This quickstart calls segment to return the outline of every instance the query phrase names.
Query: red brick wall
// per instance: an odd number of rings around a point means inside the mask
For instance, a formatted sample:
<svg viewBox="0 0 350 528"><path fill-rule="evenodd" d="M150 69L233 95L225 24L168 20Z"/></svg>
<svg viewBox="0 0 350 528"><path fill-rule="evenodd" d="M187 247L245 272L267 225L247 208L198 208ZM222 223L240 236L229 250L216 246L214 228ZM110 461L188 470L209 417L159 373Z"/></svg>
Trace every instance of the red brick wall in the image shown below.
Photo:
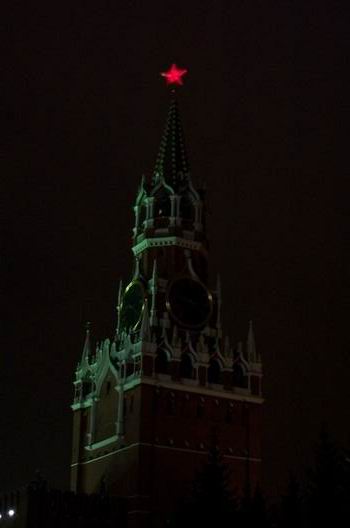
<svg viewBox="0 0 350 528"><path fill-rule="evenodd" d="M163 511L173 508L178 500L190 486L197 468L207 461L208 450L214 439L219 446L225 463L230 466L232 478L232 488L238 490L244 488L248 471L252 488L261 479L260 470L260 462L252 460L247 465L247 453L253 459L259 459L261 455L261 404L241 401L183 390L176 390L144 384L125 392L125 437L120 443L114 443L89 453L85 449L83 463L79 468L79 491L91 493L99 490L101 479L104 474L110 492L117 495L133 496L129 508L148 509L161 507ZM116 415L117 395L113 388L113 396L107 396L105 407L102 397L96 410L102 413L98 420L112 421Z"/></svg>

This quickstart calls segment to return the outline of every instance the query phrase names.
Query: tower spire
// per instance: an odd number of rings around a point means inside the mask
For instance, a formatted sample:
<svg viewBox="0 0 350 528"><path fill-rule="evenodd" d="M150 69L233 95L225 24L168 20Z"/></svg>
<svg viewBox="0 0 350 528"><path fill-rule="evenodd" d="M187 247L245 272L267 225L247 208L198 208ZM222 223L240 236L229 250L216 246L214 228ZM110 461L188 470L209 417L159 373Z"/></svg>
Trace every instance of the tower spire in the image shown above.
<svg viewBox="0 0 350 528"><path fill-rule="evenodd" d="M82 356L82 360L88 362L91 354L91 349L90 330L91 324L90 322L86 322L86 332L83 350Z"/></svg>
<svg viewBox="0 0 350 528"><path fill-rule="evenodd" d="M179 112L178 103L174 89L171 93L170 105L164 130L160 145L159 151L155 166L153 178L153 186L162 179L171 186L176 189L182 184L189 180L189 164L185 144L184 135Z"/></svg>

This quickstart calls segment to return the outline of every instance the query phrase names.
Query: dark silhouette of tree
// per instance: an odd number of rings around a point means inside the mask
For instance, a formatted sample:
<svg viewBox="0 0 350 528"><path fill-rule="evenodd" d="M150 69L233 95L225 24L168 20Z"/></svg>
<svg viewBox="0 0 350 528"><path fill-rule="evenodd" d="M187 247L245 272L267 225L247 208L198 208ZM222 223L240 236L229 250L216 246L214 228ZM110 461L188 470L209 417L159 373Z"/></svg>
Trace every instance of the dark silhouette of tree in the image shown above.
<svg viewBox="0 0 350 528"><path fill-rule="evenodd" d="M265 499L259 486L257 486L253 495L252 495L249 487L246 487L244 495L241 500L240 505L238 519L239 517L238 526L241 528L248 528L252 527L259 528L266 528L270 526L267 512Z"/></svg>
<svg viewBox="0 0 350 528"><path fill-rule="evenodd" d="M237 502L229 487L229 479L230 475L228 467L222 461L221 456L217 447L213 446L209 451L208 456L208 461L197 474L194 481L191 493L188 499L184 501L174 516L171 525L175 528L184 528L196 526L203 528L217 526L224 523L226 524L234 522L237 517Z"/></svg>
<svg viewBox="0 0 350 528"><path fill-rule="evenodd" d="M293 473L291 473L289 479L288 486L286 494L282 497L281 510L278 525L284 528L294 528L296 527L301 528L305 526L306 520L305 521L304 502L300 484Z"/></svg>
<svg viewBox="0 0 350 528"><path fill-rule="evenodd" d="M350 473L345 454L340 450L330 438L327 432L323 429L315 454L315 463L313 468L308 471L308 475L306 491L306 510L307 526L333 526L345 518L349 521L350 509Z"/></svg>

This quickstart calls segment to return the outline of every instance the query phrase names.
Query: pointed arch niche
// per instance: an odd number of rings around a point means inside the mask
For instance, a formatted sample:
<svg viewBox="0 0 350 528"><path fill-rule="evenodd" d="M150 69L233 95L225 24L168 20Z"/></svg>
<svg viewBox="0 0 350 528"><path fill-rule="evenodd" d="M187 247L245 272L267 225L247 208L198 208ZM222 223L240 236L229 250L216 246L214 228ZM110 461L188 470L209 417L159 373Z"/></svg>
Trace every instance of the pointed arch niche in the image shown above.
<svg viewBox="0 0 350 528"><path fill-rule="evenodd" d="M158 190L154 193L154 219L163 218L170 218L172 211L170 195L169 191L163 186L160 186Z"/></svg>
<svg viewBox="0 0 350 528"><path fill-rule="evenodd" d="M216 358L211 358L209 362L209 365L207 373L207 379L209 384L221 384L222 382L222 378L221 365L218 359Z"/></svg>
<svg viewBox="0 0 350 528"><path fill-rule="evenodd" d="M195 372L192 355L188 352L184 352L181 357L180 368L180 377L186 379L194 379Z"/></svg>
<svg viewBox="0 0 350 528"><path fill-rule="evenodd" d="M165 375L169 374L170 368L170 361L169 354L165 349L160 347L157 351L154 364L155 373L158 374L165 374Z"/></svg>
<svg viewBox="0 0 350 528"><path fill-rule="evenodd" d="M182 221L183 227L187 228L191 228L196 220L197 216L196 210L197 206L195 201L189 193L185 193L187 194L182 195L180 199L179 211L179 215Z"/></svg>
<svg viewBox="0 0 350 528"><path fill-rule="evenodd" d="M235 387L242 388L248 388L248 374L246 369L242 362L236 362L233 366L233 384Z"/></svg>

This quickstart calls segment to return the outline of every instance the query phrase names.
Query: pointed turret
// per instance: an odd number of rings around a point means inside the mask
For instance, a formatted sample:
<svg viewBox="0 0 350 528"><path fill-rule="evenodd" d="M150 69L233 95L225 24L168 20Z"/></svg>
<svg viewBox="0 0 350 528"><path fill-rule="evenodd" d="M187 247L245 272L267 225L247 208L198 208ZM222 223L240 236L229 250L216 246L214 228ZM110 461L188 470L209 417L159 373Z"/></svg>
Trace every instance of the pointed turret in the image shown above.
<svg viewBox="0 0 350 528"><path fill-rule="evenodd" d="M216 290L217 298L217 319L216 324L218 329L222 328L221 327L221 312L222 300L222 296L221 279L219 273L217 276L217 286Z"/></svg>
<svg viewBox="0 0 350 528"><path fill-rule="evenodd" d="M157 262L155 258L153 262L153 267L151 283L151 291L152 299L151 304L150 319L150 323L153 327L156 323L156 305L157 283Z"/></svg>
<svg viewBox="0 0 350 528"><path fill-rule="evenodd" d="M247 340L247 356L249 363L255 363L257 360L256 350L254 333L252 320L250 320L249 323L248 335Z"/></svg>
<svg viewBox="0 0 350 528"><path fill-rule="evenodd" d="M87 321L86 326L86 332L83 350L82 357L82 362L84 362L88 363L91 356L91 348L90 329L91 323Z"/></svg>
<svg viewBox="0 0 350 528"><path fill-rule="evenodd" d="M166 123L162 138L153 176L153 186L162 179L176 190L183 184L189 180L189 165L185 145L184 135L179 112L177 100L174 92L172 92L170 105Z"/></svg>
<svg viewBox="0 0 350 528"><path fill-rule="evenodd" d="M143 314L142 319L140 331L140 339L143 341L147 341L148 343L151 339L151 333L149 316L148 305L147 299L146 298L143 310Z"/></svg>
<svg viewBox="0 0 350 528"><path fill-rule="evenodd" d="M117 338L118 335L120 330L120 315L122 302L123 290L123 283L122 278L119 283L118 297L117 310L117 323L116 334L115 338Z"/></svg>

